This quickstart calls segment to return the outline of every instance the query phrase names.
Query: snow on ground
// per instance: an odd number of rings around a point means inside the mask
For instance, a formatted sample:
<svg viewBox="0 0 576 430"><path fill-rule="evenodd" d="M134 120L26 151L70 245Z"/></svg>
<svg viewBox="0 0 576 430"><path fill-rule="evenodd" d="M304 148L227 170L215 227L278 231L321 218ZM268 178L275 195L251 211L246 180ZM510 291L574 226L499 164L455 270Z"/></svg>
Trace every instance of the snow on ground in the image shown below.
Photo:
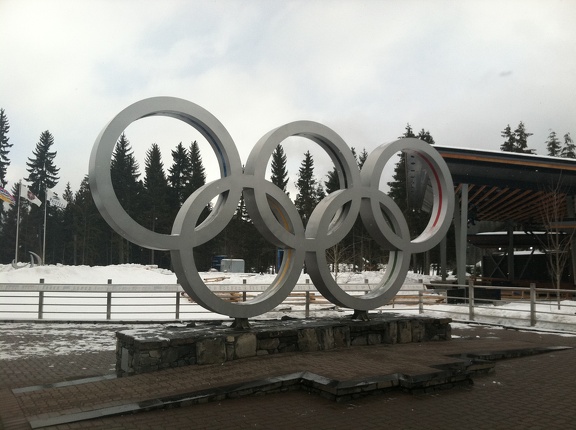
<svg viewBox="0 0 576 430"><path fill-rule="evenodd" d="M7 283L37 283L43 278L45 283L78 284L106 284L110 278L114 284L176 284L176 276L172 271L155 267L132 264L122 264L124 265L100 266L76 266L50 265L30 267L15 269L10 265L0 265L0 284Z"/></svg>
<svg viewBox="0 0 576 430"><path fill-rule="evenodd" d="M0 292L0 359L14 359L26 356L36 356L104 351L116 349L114 331L150 327L133 322L140 320L160 322L149 325L157 327L161 321L174 321L174 293L140 297L128 294L115 300L126 309L126 314L116 313L112 319L128 321L123 323L92 324L87 321L103 320L102 308L106 306L106 297L101 293L99 297L88 295L68 300L65 307L58 308L59 312L70 311L77 312L73 317L63 313L45 314L44 319L79 321L85 319L86 323L37 323L25 321L37 318L35 311L21 314L11 302L10 294L18 295L19 303L30 301L29 307L36 309L38 301L38 293L12 293ZM174 272L152 266L126 264L101 267L48 265L15 269L10 265L0 265L0 285L29 283L36 284L42 278L46 284L106 284L110 278L113 284L162 284L175 285L177 281ZM527 299L495 303L488 303L474 308L475 321L511 327L530 328L530 304ZM576 334L576 302L563 300L559 311L556 301L541 300L537 304L537 329L562 331ZM424 305L424 315L453 318L459 328L467 326L460 321L468 321L469 304L437 304L432 299ZM239 274L212 272L201 273L203 279L226 278L208 284L270 284L276 276L271 274ZM292 300L261 316L257 319L278 319L284 316L305 318L305 303ZM230 320L226 317L211 313L185 300L181 300L180 317L181 321L216 319ZM382 272L338 273L338 284L363 284L366 278L371 285L376 284L382 276ZM310 305L310 315L314 317L340 317L351 314L351 310L339 308L328 302ZM409 273L399 294L415 296L433 277ZM391 312L414 315L419 313L417 304L396 303L380 308L373 312ZM305 283L309 275L302 274L298 283ZM25 339L34 339L32 347ZM98 309L98 314L90 314L94 309ZM72 293L59 293L64 297ZM46 307L49 301L46 293ZM156 305L152 309L151 300Z"/></svg>
<svg viewBox="0 0 576 430"><path fill-rule="evenodd" d="M110 278L114 284L177 284L176 276L172 271L151 265L126 264L105 266L66 266L57 264L16 269L9 265L0 265L0 284L7 283L37 283L43 278L45 283L80 284L106 284ZM272 282L275 277L275 274L224 273L218 272L200 272L202 279L213 279L225 277L220 283L229 284L241 284L245 281L249 284L264 284ZM372 283L376 282L382 275L381 271L356 273L350 272L340 272L337 276L338 283L363 283L366 278ZM406 284L415 284L419 282L428 282L431 277L409 273L406 279ZM305 283L309 276L303 272L300 277L299 283Z"/></svg>
<svg viewBox="0 0 576 430"><path fill-rule="evenodd" d="M0 338L0 360L12 360L30 357L61 356L69 356L77 354L91 353L105 351L114 351L116 347L116 341L115 332L135 328L158 328L158 324L139 325L121 324L98 324L24 323L5 323L0 325L3 332Z"/></svg>

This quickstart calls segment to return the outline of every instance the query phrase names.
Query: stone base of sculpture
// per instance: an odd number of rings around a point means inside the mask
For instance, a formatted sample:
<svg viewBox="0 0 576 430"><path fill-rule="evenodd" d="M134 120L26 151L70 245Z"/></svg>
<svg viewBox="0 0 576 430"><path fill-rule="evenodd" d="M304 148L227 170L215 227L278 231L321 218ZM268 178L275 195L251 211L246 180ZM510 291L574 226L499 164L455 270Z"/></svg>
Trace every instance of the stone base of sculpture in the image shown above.
<svg viewBox="0 0 576 430"><path fill-rule="evenodd" d="M147 328L117 332L116 371L118 377L150 372L163 369L191 365L213 364L250 357L290 352L328 351L337 348L347 348L363 345L389 344L449 340L451 337L450 318L412 317L398 316L393 314L371 315L369 322L350 319L333 319L273 321L252 321L250 330L239 331L227 322L199 322L188 327L170 326L154 330Z"/></svg>

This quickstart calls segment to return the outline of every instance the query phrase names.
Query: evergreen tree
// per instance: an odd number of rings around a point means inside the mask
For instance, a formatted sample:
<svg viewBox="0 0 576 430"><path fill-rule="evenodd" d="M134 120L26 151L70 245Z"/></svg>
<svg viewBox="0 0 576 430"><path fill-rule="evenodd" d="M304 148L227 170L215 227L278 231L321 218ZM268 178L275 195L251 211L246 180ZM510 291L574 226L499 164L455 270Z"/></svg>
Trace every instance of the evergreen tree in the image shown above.
<svg viewBox="0 0 576 430"><path fill-rule="evenodd" d="M324 181L325 189L327 194L330 194L339 189L340 189L340 187L338 175L335 167L327 173L326 180Z"/></svg>
<svg viewBox="0 0 576 430"><path fill-rule="evenodd" d="M123 132L117 143L112 156L111 165L111 177L113 186L118 200L126 212L136 221L140 222L142 217L140 200L142 196L142 185L138 179L140 175L139 171L139 167L130 144ZM114 238L117 244L118 254L118 263L134 262L135 258L134 251L141 250L118 235Z"/></svg>
<svg viewBox="0 0 576 430"><path fill-rule="evenodd" d="M512 132L509 123L506 128L502 131L501 136L505 138L505 142L501 145L500 149L506 152L510 152L530 154L534 153L534 150L528 148L527 143L527 139L534 133L528 133L525 128L524 122L520 122L517 128Z"/></svg>
<svg viewBox="0 0 576 430"><path fill-rule="evenodd" d="M388 194L399 206L403 211L407 208L406 179L406 163L404 154L400 152L399 157L400 159L395 167L394 173L392 177L392 181L387 183L390 189ZM398 138L417 138L413 131L411 125L408 123L405 128L405 133Z"/></svg>
<svg viewBox="0 0 576 430"><path fill-rule="evenodd" d="M0 186L7 189L6 178L7 169L10 163L8 156L9 150L13 145L9 143L9 139L8 134L10 126L7 118L4 109L0 109ZM0 243L2 243L2 231L4 227L4 205L0 200Z"/></svg>
<svg viewBox="0 0 576 430"><path fill-rule="evenodd" d="M198 143L195 140L191 145L189 150L190 168L190 176L188 186L186 190L187 197L201 187L206 184L206 174ZM207 269L210 267L214 243L207 242L194 249L194 254L198 266ZM197 222L197 225L201 223L209 216L211 209L211 204L207 204L204 208Z"/></svg>
<svg viewBox="0 0 576 430"><path fill-rule="evenodd" d="M390 189L388 194L397 204L407 220L410 231L410 235L412 239L418 236L424 229L429 219L429 215L420 210L411 210L408 206L406 167L406 158L404 153L400 153L400 161L396 164L393 176L391 182L388 182ZM418 138L430 144L435 144L434 140L430 132L423 129L419 132L417 136L414 133L410 124L407 124L404 134L399 138ZM416 256L413 256L413 264L412 268L416 270L415 264Z"/></svg>
<svg viewBox="0 0 576 430"><path fill-rule="evenodd" d="M288 173L286 165L287 163L287 157L283 149L282 145L278 145L272 154L271 165L271 182L278 186L282 191L286 192L286 188L288 183Z"/></svg>
<svg viewBox="0 0 576 430"><path fill-rule="evenodd" d="M432 145L434 145L435 142L429 131L426 131L423 129L422 128L417 137L417 138L428 143Z"/></svg>
<svg viewBox="0 0 576 430"><path fill-rule="evenodd" d="M65 226L62 230L62 264L77 264L74 260L74 229L70 227L74 225L74 204L75 206L74 194L71 188L70 182L67 182L62 198L69 203L62 212L62 226Z"/></svg>
<svg viewBox="0 0 576 430"><path fill-rule="evenodd" d="M533 135L533 133L528 133L525 129L525 125L521 121L517 128L514 132L515 134L516 148L515 152L522 153L530 154L534 152L534 151L528 148L527 144L527 140L529 136Z"/></svg>
<svg viewBox="0 0 576 430"><path fill-rule="evenodd" d="M572 159L576 158L576 144L574 144L569 132L564 135L564 144L562 148L560 156L566 158L572 158Z"/></svg>
<svg viewBox="0 0 576 430"><path fill-rule="evenodd" d="M123 207L130 215L135 215L137 208L137 199L140 189L138 179L140 175L138 162L135 157L129 141L123 132L117 143L112 156L111 165L111 176L114 189L119 201Z"/></svg>
<svg viewBox="0 0 576 430"><path fill-rule="evenodd" d="M317 204L323 199L326 197L326 194L322 185L323 184L318 183L316 189L315 193L316 197L316 204Z"/></svg>
<svg viewBox="0 0 576 430"><path fill-rule="evenodd" d="M8 119L6 117L4 109L0 109L0 184L5 187L6 183L6 177L7 169L10 164L10 161L8 157L9 150L14 144L9 144L9 140L8 133L10 128ZM0 214L2 210L0 206Z"/></svg>
<svg viewBox="0 0 576 430"><path fill-rule="evenodd" d="M45 254L44 259L46 263L63 263L65 258L65 234L68 230L66 225L64 223L64 218L65 210L49 203L43 203L48 205L46 208L47 212L46 223L46 231L45 236L46 242L44 246Z"/></svg>
<svg viewBox="0 0 576 430"><path fill-rule="evenodd" d="M201 187L206 184L206 175L202 160L198 143L195 140L191 145L189 152L190 156L191 175L187 191L188 195L192 194L195 191Z"/></svg>
<svg viewBox="0 0 576 430"><path fill-rule="evenodd" d="M47 130L41 133L40 138L33 152L33 158L28 158L27 166L28 176L25 180L30 183L30 187L33 193L37 195L44 205L47 205L46 193L46 189L52 188L57 185L59 179L58 174L59 170L53 162L58 152L50 150L54 142L54 138L50 132ZM32 205L30 212L21 213L22 224L23 228L19 230L27 251L33 251L42 256L42 250L46 248L43 242L45 237L47 243L52 237L46 237L44 230L48 225L52 226L54 214L57 209L49 206L40 208L35 205ZM44 213L45 209L47 214L46 226L44 222Z"/></svg>
<svg viewBox="0 0 576 430"><path fill-rule="evenodd" d="M105 223L96 207L90 191L88 175L86 175L83 179L78 190L74 196L73 203L68 205L71 210L73 217L73 258L74 264L89 265L106 265L118 262L118 258L113 251L112 247L114 244L120 249L122 242L117 234ZM120 255L125 255L122 248Z"/></svg>
<svg viewBox="0 0 576 430"><path fill-rule="evenodd" d="M155 142L146 153L145 166L144 191L144 197L147 202L143 213L145 220L145 224L150 230L161 233L169 234L171 229L170 220L170 213L168 205L168 182L164 170L159 147ZM158 264L164 267L169 267L169 261L167 254L161 254L154 250L150 250L150 264Z"/></svg>
<svg viewBox="0 0 576 430"><path fill-rule="evenodd" d="M339 189L340 189L340 185L338 175L335 167L327 173L327 177L324 183L326 193L329 194ZM361 169L368 156L366 149L363 149L359 157L352 146L351 150L357 165L359 169Z"/></svg>
<svg viewBox="0 0 576 430"><path fill-rule="evenodd" d="M405 132L398 138L414 138L416 137L410 124L408 122L405 128Z"/></svg>
<svg viewBox="0 0 576 430"><path fill-rule="evenodd" d="M365 148L364 147L358 158L358 165L361 170L365 162L368 157L368 154Z"/></svg>
<svg viewBox="0 0 576 430"><path fill-rule="evenodd" d="M186 193L191 175L191 163L186 149L180 142L175 149L171 152L173 161L172 165L169 169L168 181L170 186L171 200L171 207L177 211L188 196Z"/></svg>
<svg viewBox="0 0 576 430"><path fill-rule="evenodd" d="M19 185L14 183L11 190L11 194L16 198L16 204L10 205L3 219L2 231L0 237L1 241L0 252L0 263L6 264L12 261L15 256L17 215L18 205L23 212L25 205L24 200L19 198Z"/></svg>
<svg viewBox="0 0 576 430"><path fill-rule="evenodd" d="M59 179L58 174L59 170L54 163L54 159L57 154L57 151L50 151L51 146L54 144L54 139L51 133L47 130L42 133L34 151L33 152L34 158L28 158L27 166L28 176L26 179L31 185L32 190L44 203L45 199L45 189L52 188L57 185Z"/></svg>
<svg viewBox="0 0 576 430"><path fill-rule="evenodd" d="M159 231L163 233L170 233L165 228L166 226L157 223L158 217L167 218L161 211L167 207L166 199L167 201L168 182L165 173L159 146L155 142L146 153L144 187L145 200L147 201L147 217L149 220L149 227L155 231Z"/></svg>
<svg viewBox="0 0 576 430"><path fill-rule="evenodd" d="M557 137L555 131L551 130L547 140L546 143L547 150L548 152L548 156L558 157L561 153L561 147L560 142Z"/></svg>
<svg viewBox="0 0 576 430"><path fill-rule="evenodd" d="M335 273L338 273L338 264L348 263L353 265L355 271L357 269L363 270L364 250L368 249L369 236L364 226L359 214L352 229L341 242L327 251L327 255L332 256L331 262L334 266ZM340 189L340 185L337 173L335 167L328 172L326 181L324 181L325 189L328 194ZM368 156L366 149L363 149L359 156L353 147L351 151L360 170Z"/></svg>
<svg viewBox="0 0 576 430"><path fill-rule="evenodd" d="M517 152L515 151L516 145L515 136L511 129L510 125L508 124L504 130L502 131L501 136L505 138L505 139L504 143L500 146L501 151L510 152Z"/></svg>
<svg viewBox="0 0 576 430"><path fill-rule="evenodd" d="M324 192L314 176L314 163L310 151L307 151L304 155L305 157L300 166L297 181L295 185L298 190L295 201L296 207L302 218L305 226L306 225L314 209L321 198L320 193Z"/></svg>

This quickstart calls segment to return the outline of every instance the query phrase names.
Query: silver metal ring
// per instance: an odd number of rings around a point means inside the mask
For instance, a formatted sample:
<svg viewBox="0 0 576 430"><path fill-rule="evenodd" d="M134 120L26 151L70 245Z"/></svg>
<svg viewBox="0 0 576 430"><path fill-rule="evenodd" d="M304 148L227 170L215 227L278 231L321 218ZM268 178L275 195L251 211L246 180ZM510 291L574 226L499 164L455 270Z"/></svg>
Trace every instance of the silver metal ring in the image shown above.
<svg viewBox="0 0 576 430"><path fill-rule="evenodd" d="M274 129L261 138L250 153L244 171L234 142L222 124L206 110L186 100L168 97L155 97L137 102L123 110L108 123L97 138L90 157L89 180L95 203L104 218L120 235L141 246L159 250L170 250L175 272L184 290L195 300L210 311L236 318L249 318L270 311L286 298L298 280L305 261L312 281L321 294L337 305L359 310L369 310L386 304L399 290L406 276L411 254L425 251L437 245L449 228L454 208L454 195L451 175L445 162L432 146L417 139L403 139L379 146L368 157L361 172L350 149L339 135L324 125L308 121L293 122ZM156 233L145 228L132 219L121 206L113 189L110 172L110 159L119 136L133 121L153 115L169 116L183 121L200 131L210 144L216 155L220 166L221 178L204 185L189 196L178 212L170 235ZM248 213L258 230L268 241L285 250L281 267L275 279L266 291L250 301L239 303L226 302L214 295L200 277L193 256L193 248L213 238L224 229L233 216L243 191ZM291 136L302 136L316 143L327 152L337 168L341 189L325 197L315 208L305 228L294 204L285 193L265 178L266 167L275 148ZM379 245L390 251L389 262L379 285L366 296L350 296L339 287L330 273L326 259L326 250L340 242L352 228L358 215ZM430 223L416 239L410 240L408 226L403 214L391 198L378 189L384 165L401 150L420 159L430 179L434 196ZM200 225L196 225L203 208L214 198L218 198L211 213Z"/></svg>

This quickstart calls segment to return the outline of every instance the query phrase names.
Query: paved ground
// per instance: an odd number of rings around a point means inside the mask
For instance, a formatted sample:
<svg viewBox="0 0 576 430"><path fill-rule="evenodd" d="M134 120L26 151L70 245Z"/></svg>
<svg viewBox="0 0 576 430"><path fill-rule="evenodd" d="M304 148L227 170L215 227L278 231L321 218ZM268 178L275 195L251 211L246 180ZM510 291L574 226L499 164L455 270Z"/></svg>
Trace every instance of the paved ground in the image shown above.
<svg viewBox="0 0 576 430"><path fill-rule="evenodd" d="M366 428L419 429L572 429L576 420L576 348L548 353L498 361L494 373L474 378L474 385L420 395L391 392L339 403L301 391L245 397L183 407L94 419L51 427L61 429L86 428L113 429L246 429L250 428L273 429L294 428L333 429ZM454 328L452 341L401 345L381 345L305 354L285 354L247 359L207 366L194 366L117 379L98 379L87 383L49 387L44 385L112 374L115 359L113 351L80 353L72 352L67 355L52 354L47 356L0 360L0 429L27 429L52 417L108 407L240 382L255 380L306 370L332 379L343 380L395 373L420 374L430 370L429 366L452 361L447 355L483 351L500 351L555 346L576 347L576 337L476 326L472 328ZM0 326L0 344L5 348L16 341L15 335ZM39 340L34 336L26 337L25 331L16 336L20 349L29 342L32 347ZM66 341L66 331L62 331L60 341Z"/></svg>

